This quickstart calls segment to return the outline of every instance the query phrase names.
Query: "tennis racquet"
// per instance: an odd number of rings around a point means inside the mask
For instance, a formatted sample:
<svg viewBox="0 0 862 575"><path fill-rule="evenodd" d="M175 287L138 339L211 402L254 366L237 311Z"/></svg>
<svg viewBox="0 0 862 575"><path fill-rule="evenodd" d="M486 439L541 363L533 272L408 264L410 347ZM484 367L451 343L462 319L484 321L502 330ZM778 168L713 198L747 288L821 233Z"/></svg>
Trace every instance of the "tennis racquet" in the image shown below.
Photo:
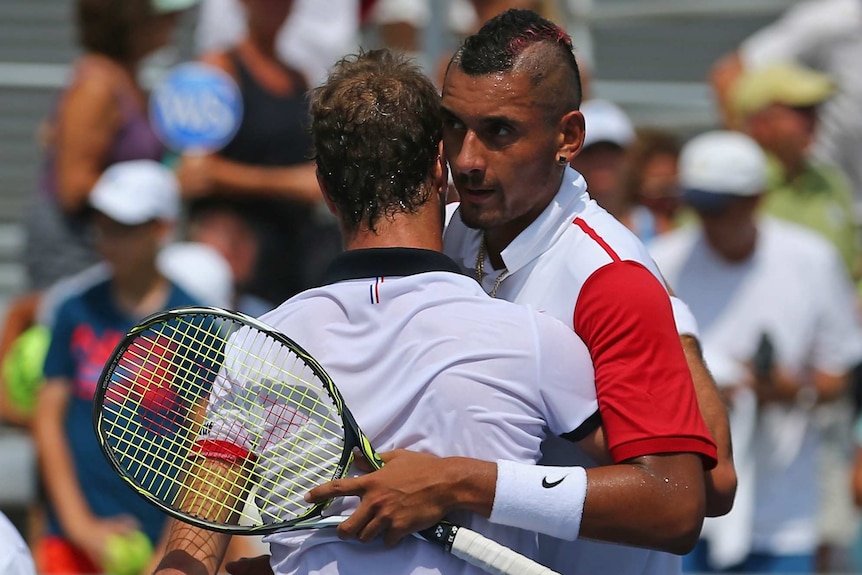
<svg viewBox="0 0 862 575"><path fill-rule="evenodd" d="M322 366L295 342L254 318L217 308L189 307L158 313L143 320L124 337L103 370L94 400L94 425L102 450L113 468L136 492L175 518L201 528L232 534L257 534L338 526L346 517L322 515L332 502L310 504L303 497L312 487L346 475L357 448L376 469L384 464L344 403L341 394ZM416 534L488 573L504 575L554 575L553 571L512 550L473 531L446 521Z"/></svg>

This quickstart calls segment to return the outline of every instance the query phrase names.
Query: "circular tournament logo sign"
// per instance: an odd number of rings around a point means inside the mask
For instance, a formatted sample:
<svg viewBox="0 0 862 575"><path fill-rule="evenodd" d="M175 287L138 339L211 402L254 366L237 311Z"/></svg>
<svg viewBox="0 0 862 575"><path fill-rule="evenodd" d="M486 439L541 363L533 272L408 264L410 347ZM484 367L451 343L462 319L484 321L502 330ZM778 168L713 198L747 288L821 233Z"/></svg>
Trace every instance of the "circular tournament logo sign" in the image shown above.
<svg viewBox="0 0 862 575"><path fill-rule="evenodd" d="M203 153L217 151L230 142L238 129L242 118L243 108L241 94L236 84L228 74L212 66L200 63L186 63L173 68L153 90L150 100L150 120L158 136L166 146L177 152L198 152Z"/></svg>

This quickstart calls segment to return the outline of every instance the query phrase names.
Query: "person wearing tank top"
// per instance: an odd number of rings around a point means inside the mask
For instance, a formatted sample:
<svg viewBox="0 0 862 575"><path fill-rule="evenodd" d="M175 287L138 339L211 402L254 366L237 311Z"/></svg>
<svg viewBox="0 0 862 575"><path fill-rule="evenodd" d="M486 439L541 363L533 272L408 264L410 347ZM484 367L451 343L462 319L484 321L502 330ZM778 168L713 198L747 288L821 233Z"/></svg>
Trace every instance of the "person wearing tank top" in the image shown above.
<svg viewBox="0 0 862 575"><path fill-rule="evenodd" d="M38 190L34 195L26 220L27 238L24 257L29 290L42 290L60 279L77 273L95 262L97 258L90 234L86 207L89 193L103 170L117 162L141 159L162 160L163 148L149 124L146 112L146 96L137 78L138 65L144 57L168 44L181 12L177 7L161 8L147 0L76 0L76 11L79 40L84 52L72 65L73 72L69 84L60 94L44 130L44 151Z"/></svg>
<svg viewBox="0 0 862 575"><path fill-rule="evenodd" d="M323 271L334 256L341 252L341 239L336 223L324 206L316 178L308 129L308 85L302 74L279 61L275 51L276 34L289 15L291 2L278 3L247 0L248 35L230 50L203 55L203 61L223 69L234 78L242 94L244 111L240 127L232 140L216 154L183 158L178 172L190 209L190 238L210 243L219 249L231 264L239 294L250 294L271 304L277 304L298 292L319 283Z"/></svg>

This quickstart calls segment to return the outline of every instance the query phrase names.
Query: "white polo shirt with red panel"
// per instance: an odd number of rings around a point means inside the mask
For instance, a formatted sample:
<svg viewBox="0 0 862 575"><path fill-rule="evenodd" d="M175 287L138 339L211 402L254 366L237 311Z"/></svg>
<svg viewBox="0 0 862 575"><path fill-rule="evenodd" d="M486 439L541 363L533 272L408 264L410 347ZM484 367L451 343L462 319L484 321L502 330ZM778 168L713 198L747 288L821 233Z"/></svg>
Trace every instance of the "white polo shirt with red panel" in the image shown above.
<svg viewBox="0 0 862 575"><path fill-rule="evenodd" d="M504 249L501 255L506 267L503 279L486 258L483 287L488 293L497 285L496 297L528 306L564 321L587 344L593 362L603 425L613 459L617 462L644 455L674 452L690 452L702 455L706 466L715 465L716 449L698 409L692 380L679 339L668 294L657 268L642 243L633 234L589 197L584 179L575 170L567 169L559 192L539 217ZM672 575L681 571L680 557L667 553L581 540L569 542L540 535L540 562L564 574ZM467 228L455 212L444 235L444 251L458 263L466 273L475 276L482 232ZM553 437L545 442L543 465L595 465L570 441Z"/></svg>

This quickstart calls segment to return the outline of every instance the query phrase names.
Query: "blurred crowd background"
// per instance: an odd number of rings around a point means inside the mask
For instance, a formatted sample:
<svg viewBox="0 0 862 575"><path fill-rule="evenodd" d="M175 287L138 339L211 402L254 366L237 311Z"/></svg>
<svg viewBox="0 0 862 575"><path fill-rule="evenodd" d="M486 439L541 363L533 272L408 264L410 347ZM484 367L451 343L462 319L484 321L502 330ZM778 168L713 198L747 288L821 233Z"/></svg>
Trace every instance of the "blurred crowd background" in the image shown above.
<svg viewBox="0 0 862 575"><path fill-rule="evenodd" d="M75 0L1 0L0 5L0 320L0 506L34 547L44 531L36 444L30 430L41 415L34 399L53 315L67 296L94 282L92 265L112 263L98 242L124 232L101 226L95 240L89 230L90 206L119 223L136 223L95 204L90 196L109 165L146 159L171 168L181 206L171 247L159 255L159 269L197 300L259 314L315 282L326 263L339 249L338 233L320 202L304 126L308 91L324 79L329 65L360 48L388 47L412 53L438 85L457 43L490 17L509 7L532 8L565 27L573 38L585 80L587 143L573 165L586 177L591 196L667 258L676 255L665 235L688 226L708 225L714 200L681 194L686 185L718 196L757 197L759 211L806 228L830 246L823 259L836 258L841 269L812 272L827 278L789 303L816 307L818 300L838 301L847 288L859 298L862 187L862 1L853 0L293 0ZM803 417L785 421L772 429L797 439L789 457L818 470L816 485L797 484L802 495L786 500L788 507L810 500L817 509L797 515L816 526L818 572L862 572L856 501L862 501L862 468L856 469L859 369L842 367L829 394L789 383ZM236 138L215 156L193 157L162 148L147 122L147 92L174 64L199 59L223 69L236 80L249 107ZM684 163L679 156L694 137L716 128L746 132L767 155L768 178L746 172L745 144L719 143L707 153L730 161L717 172ZM797 329L823 330L823 338L800 347L789 371L811 375L831 338L857 338L821 327L831 311ZM668 276L670 285L713 313L721 314L724 295L713 286L686 284L684 264ZM712 567L732 564L747 546L724 527L704 531L712 540ZM706 357L731 403L739 400L740 377L728 366L718 342ZM748 221L743 216L707 233L716 253L732 252ZM858 328L858 303L841 308ZM759 417L757 407L735 432L742 433ZM751 354L750 366L756 378L759 355ZM155 206L134 208L155 218ZM815 428L815 445L801 438ZM758 352L783 343L764 341ZM690 569L709 567L707 556ZM757 395L754 405L776 400Z"/></svg>

